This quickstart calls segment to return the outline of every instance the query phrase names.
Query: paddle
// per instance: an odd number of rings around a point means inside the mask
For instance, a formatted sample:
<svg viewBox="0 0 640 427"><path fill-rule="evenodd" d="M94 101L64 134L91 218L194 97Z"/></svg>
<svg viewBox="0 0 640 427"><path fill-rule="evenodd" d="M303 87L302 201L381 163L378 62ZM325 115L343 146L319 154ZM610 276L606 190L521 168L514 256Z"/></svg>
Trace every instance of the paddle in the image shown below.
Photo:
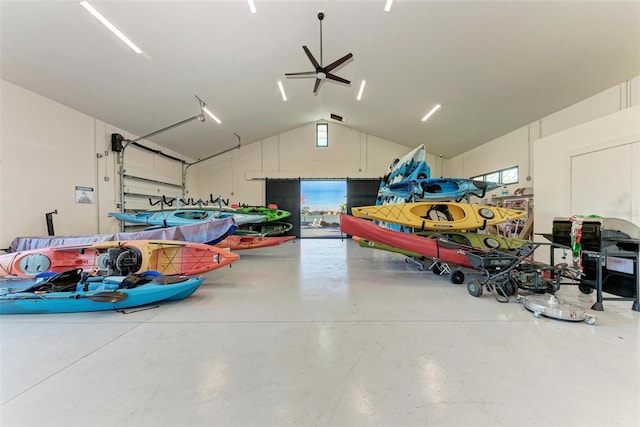
<svg viewBox="0 0 640 427"><path fill-rule="evenodd" d="M85 298L94 302L101 302L112 303L124 301L128 296L128 294L122 292L108 291L104 291L91 294L74 294L66 295L46 296L46 294L35 294L27 296L22 295L8 296L2 299L9 300L40 299L46 300L59 299L78 299Z"/></svg>
<svg viewBox="0 0 640 427"><path fill-rule="evenodd" d="M103 302L114 303L123 301L129 297L127 293L111 291L105 291L99 292L94 294L86 295L86 298L92 301L97 302Z"/></svg>

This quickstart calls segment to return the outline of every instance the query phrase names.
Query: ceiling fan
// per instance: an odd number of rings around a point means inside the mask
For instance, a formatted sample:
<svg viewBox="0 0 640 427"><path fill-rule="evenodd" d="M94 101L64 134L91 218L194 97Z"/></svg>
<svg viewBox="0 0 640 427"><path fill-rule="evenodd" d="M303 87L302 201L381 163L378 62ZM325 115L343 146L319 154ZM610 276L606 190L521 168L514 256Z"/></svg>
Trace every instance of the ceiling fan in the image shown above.
<svg viewBox="0 0 640 427"><path fill-rule="evenodd" d="M313 93L316 94L319 88L321 82L325 79L332 80L346 84L350 84L350 81L331 73L330 72L353 57L353 53L349 53L341 58L330 64L325 66L322 65L323 61L322 50L322 22L324 18L324 13L320 12L317 16L320 22L320 62L319 64L306 45L302 47L315 69L314 71L291 73L285 73L285 76L290 77L306 77L315 76L316 80L314 86Z"/></svg>

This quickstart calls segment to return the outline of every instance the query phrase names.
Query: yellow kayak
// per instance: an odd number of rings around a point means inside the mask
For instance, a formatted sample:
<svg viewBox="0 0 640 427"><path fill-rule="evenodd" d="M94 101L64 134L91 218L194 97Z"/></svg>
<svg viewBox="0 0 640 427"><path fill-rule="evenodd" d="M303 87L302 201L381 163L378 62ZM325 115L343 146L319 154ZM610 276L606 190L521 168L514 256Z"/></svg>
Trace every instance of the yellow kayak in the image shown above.
<svg viewBox="0 0 640 427"><path fill-rule="evenodd" d="M357 217L394 223L420 230L468 230L481 229L488 226L522 218L527 215L525 211L489 206L449 202L419 202L415 203L405 203L357 207L352 208L352 215Z"/></svg>

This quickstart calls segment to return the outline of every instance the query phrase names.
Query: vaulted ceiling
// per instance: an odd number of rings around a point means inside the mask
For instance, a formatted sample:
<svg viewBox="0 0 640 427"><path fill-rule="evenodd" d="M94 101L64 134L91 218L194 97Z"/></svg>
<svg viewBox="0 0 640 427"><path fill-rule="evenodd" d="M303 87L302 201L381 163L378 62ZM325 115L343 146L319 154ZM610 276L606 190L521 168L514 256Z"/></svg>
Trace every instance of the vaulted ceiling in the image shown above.
<svg viewBox="0 0 640 427"><path fill-rule="evenodd" d="M136 55L80 6L78 1L0 1L0 74L1 78L140 136L148 134L201 113L197 94L223 123L193 121L153 137L153 141L197 160L238 144L237 134L245 145L335 114L345 117L347 126L411 147L424 143L429 152L449 158L640 74L640 1L395 1L389 13L384 11L385 0L347 1L255 1L257 13L252 14L246 1L89 1L144 51ZM317 94L313 95L314 78L285 78L284 73L313 70L301 46L306 45L318 60L320 55L319 11L323 11L323 64L328 64L350 52L354 57L333 71L352 82L348 85L324 81ZM443 107L424 123L420 119L438 102ZM367 81L362 100L355 100L362 79ZM283 102L276 81L281 80L289 100Z"/></svg>

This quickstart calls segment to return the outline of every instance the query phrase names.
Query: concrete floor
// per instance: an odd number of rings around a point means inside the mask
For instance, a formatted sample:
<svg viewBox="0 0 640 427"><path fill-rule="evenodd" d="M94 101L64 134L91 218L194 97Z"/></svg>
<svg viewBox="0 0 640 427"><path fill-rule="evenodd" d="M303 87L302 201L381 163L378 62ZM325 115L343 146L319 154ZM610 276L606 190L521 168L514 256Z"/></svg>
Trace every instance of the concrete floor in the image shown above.
<svg viewBox="0 0 640 427"><path fill-rule="evenodd" d="M46 425L77 426L153 426L300 425L304 426L495 425L577 426L640 425L640 313L631 311L631 302L605 301L605 312L589 312L599 317L596 326L534 317L518 303L499 304L489 295L472 298L464 287L405 263L400 256L358 247L352 240L305 239L274 248L240 252L241 259L230 268L210 273L204 285L188 299L129 314L111 312L0 317L1 369L1 426ZM580 294L574 285L560 289L557 296L589 308L594 297Z"/></svg>

